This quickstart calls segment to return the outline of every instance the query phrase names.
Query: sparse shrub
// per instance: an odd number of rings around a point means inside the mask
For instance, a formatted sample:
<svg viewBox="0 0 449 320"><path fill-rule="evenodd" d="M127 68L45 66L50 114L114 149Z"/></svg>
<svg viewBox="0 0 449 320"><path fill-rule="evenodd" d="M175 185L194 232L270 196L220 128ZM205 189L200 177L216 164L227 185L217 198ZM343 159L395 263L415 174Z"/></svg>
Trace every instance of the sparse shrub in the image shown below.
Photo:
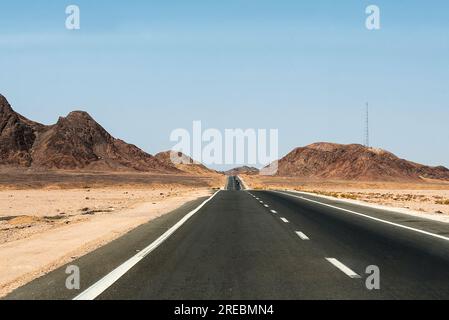
<svg viewBox="0 0 449 320"><path fill-rule="evenodd" d="M340 195L341 197L341 198L353 200L357 200L359 198L356 195L347 193L344 193Z"/></svg>

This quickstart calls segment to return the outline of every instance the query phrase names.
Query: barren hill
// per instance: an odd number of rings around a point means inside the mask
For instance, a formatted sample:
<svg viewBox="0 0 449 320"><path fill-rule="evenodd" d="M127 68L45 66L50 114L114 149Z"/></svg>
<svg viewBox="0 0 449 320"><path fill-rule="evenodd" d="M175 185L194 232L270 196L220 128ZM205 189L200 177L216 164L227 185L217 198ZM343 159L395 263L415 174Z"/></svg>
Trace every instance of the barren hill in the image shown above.
<svg viewBox="0 0 449 320"><path fill-rule="evenodd" d="M442 167L431 167L419 164L402 159L387 151L380 149L370 148L356 144L347 145L328 143L316 143L305 147L297 148L281 159L279 160L278 175L283 176L293 176L314 179L362 180L367 181L396 181L432 179L449 180L449 169Z"/></svg>
<svg viewBox="0 0 449 320"><path fill-rule="evenodd" d="M172 166L177 169L185 173L195 175L203 175L218 174L218 172L208 168L202 164L194 160L188 156L178 151L178 159L182 161L179 163L174 163L171 158L171 151L165 151L155 155L156 159L163 163L167 166Z"/></svg>
<svg viewBox="0 0 449 320"><path fill-rule="evenodd" d="M30 151L34 145L37 135L45 130L45 126L29 120L14 111L11 107L6 98L0 95L0 163L21 166L30 166L32 162Z"/></svg>
<svg viewBox="0 0 449 320"><path fill-rule="evenodd" d="M53 169L65 169L72 170L76 169L99 170L129 170L179 173L180 171L172 166L168 166L149 154L135 146L113 137L91 117L88 113L80 111L71 112L68 116L59 118L56 124L47 126L31 121L17 113L12 109L6 98L0 95L0 165Z"/></svg>
<svg viewBox="0 0 449 320"><path fill-rule="evenodd" d="M225 172L224 173L229 176L235 176L243 174L250 175L255 175L259 174L259 169L255 168L256 167L243 166L241 167L234 168Z"/></svg>

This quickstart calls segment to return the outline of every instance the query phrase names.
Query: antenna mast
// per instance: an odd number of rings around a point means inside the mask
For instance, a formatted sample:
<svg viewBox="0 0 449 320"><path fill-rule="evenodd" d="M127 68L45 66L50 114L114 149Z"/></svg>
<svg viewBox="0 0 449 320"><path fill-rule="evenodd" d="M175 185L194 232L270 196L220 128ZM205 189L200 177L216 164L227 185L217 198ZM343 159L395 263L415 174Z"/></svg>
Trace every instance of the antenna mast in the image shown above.
<svg viewBox="0 0 449 320"><path fill-rule="evenodd" d="M365 145L366 147L370 147L369 134L369 103L366 103L366 109L365 126Z"/></svg>

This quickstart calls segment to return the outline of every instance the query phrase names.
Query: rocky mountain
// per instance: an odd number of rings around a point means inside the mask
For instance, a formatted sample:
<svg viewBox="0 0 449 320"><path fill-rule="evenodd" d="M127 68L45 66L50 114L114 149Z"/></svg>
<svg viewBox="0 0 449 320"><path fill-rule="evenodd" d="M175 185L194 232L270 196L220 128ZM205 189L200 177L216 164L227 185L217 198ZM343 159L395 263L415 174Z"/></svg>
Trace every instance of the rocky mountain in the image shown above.
<svg viewBox="0 0 449 320"><path fill-rule="evenodd" d="M55 125L46 126L30 120L22 116L14 111L4 96L0 95L0 165L36 168L76 170L80 169L95 170L124 170L147 171L174 173L181 173L178 169L167 165L156 158L135 146L113 137L91 117L88 113L80 111L71 112L67 117L61 117Z"/></svg>
<svg viewBox="0 0 449 320"><path fill-rule="evenodd" d="M390 152L380 149L370 148L356 144L345 145L330 143L316 143L305 147L297 148L278 161L278 176L293 176L311 179L328 179L349 180L372 181L417 181L425 179L430 179L449 180L449 169L441 166L437 167L433 167L427 166L401 159Z"/></svg>
<svg viewBox="0 0 449 320"><path fill-rule="evenodd" d="M224 172L226 175L231 176L235 176L243 174L250 175L258 175L260 170L254 167L246 166L241 166L243 167L238 167Z"/></svg>
<svg viewBox="0 0 449 320"><path fill-rule="evenodd" d="M4 96L0 95L0 164L8 164L20 166L31 166L32 160L30 150L31 150L39 133L44 131L46 128L45 126L29 120L14 111Z"/></svg>
<svg viewBox="0 0 449 320"><path fill-rule="evenodd" d="M203 175L218 174L218 172L208 168L202 164L194 160L188 156L180 152L177 153L173 162L171 156L171 151L165 151L155 155L156 159L168 166L172 166L177 169L185 173L195 175Z"/></svg>

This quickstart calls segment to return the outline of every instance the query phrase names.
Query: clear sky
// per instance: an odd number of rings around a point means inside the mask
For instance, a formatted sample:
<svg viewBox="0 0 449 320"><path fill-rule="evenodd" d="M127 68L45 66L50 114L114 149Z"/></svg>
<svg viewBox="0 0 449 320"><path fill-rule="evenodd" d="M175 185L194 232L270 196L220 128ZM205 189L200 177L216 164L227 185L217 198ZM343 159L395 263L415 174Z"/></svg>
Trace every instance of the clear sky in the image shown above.
<svg viewBox="0 0 449 320"><path fill-rule="evenodd" d="M183 0L145 1L61 0L13 1L0 0L0 93L5 95L16 110L29 118L48 124L56 122L58 117L76 109L86 110L113 135L135 144L153 154L173 146L168 137L174 128L191 129L193 120L201 120L205 128L279 128L281 156L295 147L319 141L346 143L361 143L363 138L363 106L369 100L371 107L371 141L373 146L389 150L404 158L427 164L449 166L449 2L445 0L372 1L354 0L335 1L265 0L187 1ZM81 31L65 30L65 7L75 3L81 8ZM381 8L381 30L371 32L365 28L365 8L372 3Z"/></svg>

